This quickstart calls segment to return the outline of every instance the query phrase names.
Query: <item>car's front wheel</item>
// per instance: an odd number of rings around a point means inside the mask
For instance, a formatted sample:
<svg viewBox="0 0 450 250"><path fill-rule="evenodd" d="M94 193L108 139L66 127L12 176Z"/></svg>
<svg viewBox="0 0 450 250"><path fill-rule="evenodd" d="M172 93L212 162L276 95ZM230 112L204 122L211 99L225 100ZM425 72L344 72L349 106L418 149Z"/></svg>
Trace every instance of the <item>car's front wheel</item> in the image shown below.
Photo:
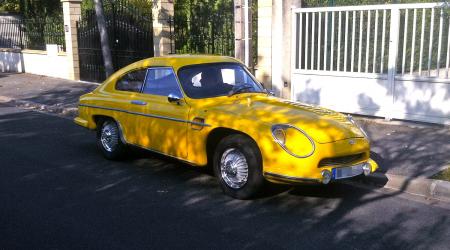
<svg viewBox="0 0 450 250"><path fill-rule="evenodd" d="M116 122L110 119L108 119L101 122L98 130L97 131L97 143L105 158L112 160L117 160L123 158L126 150L126 145L123 144L120 138L120 131L118 126Z"/></svg>
<svg viewBox="0 0 450 250"><path fill-rule="evenodd" d="M238 199L247 199L256 195L260 190L264 183L264 179L262 173L262 161L259 149L254 141L244 135L235 134L226 137L220 141L215 151L214 158L214 170L215 174L219 180L220 185L224 193Z"/></svg>

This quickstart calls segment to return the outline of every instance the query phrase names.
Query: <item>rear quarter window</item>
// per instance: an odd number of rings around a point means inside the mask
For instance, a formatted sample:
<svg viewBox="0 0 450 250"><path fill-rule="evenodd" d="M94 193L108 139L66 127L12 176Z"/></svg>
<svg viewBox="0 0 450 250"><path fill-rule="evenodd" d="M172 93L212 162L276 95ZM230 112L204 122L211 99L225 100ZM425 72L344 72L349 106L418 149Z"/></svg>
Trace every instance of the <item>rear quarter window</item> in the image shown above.
<svg viewBox="0 0 450 250"><path fill-rule="evenodd" d="M129 72L124 75L116 82L115 89L121 91L136 92L140 92L144 83L144 82L146 75L147 69L138 69L140 70L136 70Z"/></svg>

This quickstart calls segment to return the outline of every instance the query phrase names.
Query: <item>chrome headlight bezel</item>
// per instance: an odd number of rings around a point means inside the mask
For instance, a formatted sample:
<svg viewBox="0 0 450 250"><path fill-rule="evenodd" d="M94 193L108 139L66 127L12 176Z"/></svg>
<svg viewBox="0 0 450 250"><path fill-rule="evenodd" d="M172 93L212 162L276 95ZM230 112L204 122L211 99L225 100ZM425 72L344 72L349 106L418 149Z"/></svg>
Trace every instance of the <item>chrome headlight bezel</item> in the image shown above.
<svg viewBox="0 0 450 250"><path fill-rule="evenodd" d="M284 149L282 150L284 150L291 155L297 158L305 158L311 156L315 151L316 146L314 141L306 132L299 128L295 126L288 124L276 124L271 127L272 138ZM285 129L288 129L286 128L291 128L296 130L304 135L309 141L311 143L312 149L308 154L302 155L298 155L292 152L287 148L285 144L288 139L287 137L286 139L286 134ZM282 142L279 138L277 138L276 134L278 130L279 130L283 131L284 139Z"/></svg>
<svg viewBox="0 0 450 250"><path fill-rule="evenodd" d="M360 130L364 137L368 139L368 136L364 129L355 121L351 115L347 115L347 120Z"/></svg>

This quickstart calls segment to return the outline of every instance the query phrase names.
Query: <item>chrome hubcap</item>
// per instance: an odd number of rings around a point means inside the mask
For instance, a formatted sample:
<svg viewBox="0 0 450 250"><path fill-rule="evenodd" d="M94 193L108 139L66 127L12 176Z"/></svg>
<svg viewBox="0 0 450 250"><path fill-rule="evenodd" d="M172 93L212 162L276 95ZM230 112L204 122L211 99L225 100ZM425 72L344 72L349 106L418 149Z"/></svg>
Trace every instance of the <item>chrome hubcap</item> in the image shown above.
<svg viewBox="0 0 450 250"><path fill-rule="evenodd" d="M110 122L108 122L103 125L101 133L101 137L100 139L103 147L106 151L111 152L114 150L118 143L118 130L116 125Z"/></svg>
<svg viewBox="0 0 450 250"><path fill-rule="evenodd" d="M235 148L230 148L225 151L222 155L220 164L221 174L222 178L229 187L236 189L240 188L246 184L248 177L248 165L245 157L242 152Z"/></svg>

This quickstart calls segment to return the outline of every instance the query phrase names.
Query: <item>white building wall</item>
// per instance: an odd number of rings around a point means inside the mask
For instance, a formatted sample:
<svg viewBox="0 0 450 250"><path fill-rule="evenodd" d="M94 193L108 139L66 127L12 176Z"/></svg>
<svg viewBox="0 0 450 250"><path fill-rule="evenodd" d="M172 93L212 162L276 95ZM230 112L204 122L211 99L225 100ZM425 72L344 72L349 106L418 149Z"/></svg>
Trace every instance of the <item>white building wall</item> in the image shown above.
<svg viewBox="0 0 450 250"><path fill-rule="evenodd" d="M66 79L70 79L69 67L67 57L65 53L48 53L45 51L40 51L24 50L20 52L16 50L4 50L0 52L0 72L23 73L21 72Z"/></svg>

